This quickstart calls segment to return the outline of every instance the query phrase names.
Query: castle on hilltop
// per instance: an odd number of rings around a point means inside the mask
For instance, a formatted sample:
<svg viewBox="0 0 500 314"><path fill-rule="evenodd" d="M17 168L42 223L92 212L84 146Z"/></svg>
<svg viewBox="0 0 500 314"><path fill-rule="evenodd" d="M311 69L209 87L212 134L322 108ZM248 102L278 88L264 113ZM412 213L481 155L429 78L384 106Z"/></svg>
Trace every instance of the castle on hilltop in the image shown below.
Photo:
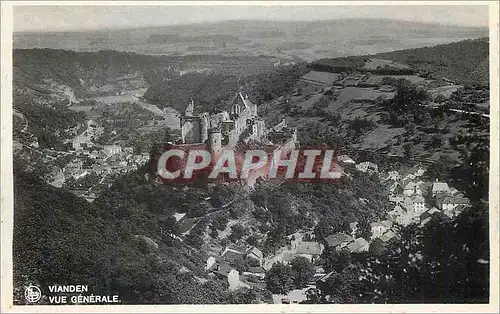
<svg viewBox="0 0 500 314"><path fill-rule="evenodd" d="M297 149L299 144L297 140L297 130L286 125L285 119L273 127L268 129L264 120L257 113L257 106L241 93L237 93L230 101L230 111L220 111L211 114L207 112L195 115L193 100L189 103L185 111L180 117L181 141L175 144L170 142L158 143L151 152L152 167L156 170L160 158L165 151L175 149L187 152L193 150L206 150L210 152L212 157L212 163L216 162L222 151L228 149L234 151L234 156L237 164L242 164L245 154L240 145L252 144L267 152L269 161L276 150L285 155L292 150ZM186 168L186 158L169 158L166 163L165 168L170 171ZM265 167L261 167L263 172L257 172L245 180L251 186L257 178L266 176Z"/></svg>
<svg viewBox="0 0 500 314"><path fill-rule="evenodd" d="M252 140L259 142L268 142L267 137L269 132L275 129L268 130L263 119L257 115L257 105L252 103L249 99L240 92L235 95L230 103L230 111L222 111L212 114L205 112L198 115L194 115L194 103L192 100L185 112L180 118L180 123L182 144L186 145L193 144L206 144L206 148L213 153L217 153L221 151L222 147L234 147L240 141L247 143ZM283 120L280 124L282 129L286 126Z"/></svg>

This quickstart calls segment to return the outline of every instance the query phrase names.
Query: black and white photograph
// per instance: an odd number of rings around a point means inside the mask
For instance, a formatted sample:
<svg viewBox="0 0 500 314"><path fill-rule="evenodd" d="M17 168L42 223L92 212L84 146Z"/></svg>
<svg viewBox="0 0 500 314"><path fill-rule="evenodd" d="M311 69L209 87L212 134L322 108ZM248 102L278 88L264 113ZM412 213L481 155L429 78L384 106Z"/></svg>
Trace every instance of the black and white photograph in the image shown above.
<svg viewBox="0 0 500 314"><path fill-rule="evenodd" d="M2 46L2 86L2 295L2 311L27 311L52 305L58 312L71 305L83 312L96 306L112 307L118 311L125 305L177 305L176 309L188 311L190 305L219 305L209 311L248 311L249 304L268 311L314 311L316 305L475 305L489 313L498 302L498 79L489 80L498 70L498 5L496 1L449 3L396 2L392 3L278 2L148 2L2 2Z"/></svg>

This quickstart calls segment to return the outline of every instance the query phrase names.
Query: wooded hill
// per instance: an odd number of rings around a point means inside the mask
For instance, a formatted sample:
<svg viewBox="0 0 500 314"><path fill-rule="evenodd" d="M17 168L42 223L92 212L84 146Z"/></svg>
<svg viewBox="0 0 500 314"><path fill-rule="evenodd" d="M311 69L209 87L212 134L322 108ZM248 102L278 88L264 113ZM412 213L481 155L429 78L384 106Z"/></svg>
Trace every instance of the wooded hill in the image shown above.
<svg viewBox="0 0 500 314"><path fill-rule="evenodd" d="M416 71L421 75L434 79L445 79L450 80L457 84L487 86L489 85L489 38L480 38L457 42L453 43L413 49L408 49L389 52L366 56L359 56L342 58L324 59L313 62L310 65L313 69L333 72L338 71L361 71L366 60L370 58L377 58L390 60L409 65L412 70L385 69L370 71L379 74L411 74L410 72Z"/></svg>

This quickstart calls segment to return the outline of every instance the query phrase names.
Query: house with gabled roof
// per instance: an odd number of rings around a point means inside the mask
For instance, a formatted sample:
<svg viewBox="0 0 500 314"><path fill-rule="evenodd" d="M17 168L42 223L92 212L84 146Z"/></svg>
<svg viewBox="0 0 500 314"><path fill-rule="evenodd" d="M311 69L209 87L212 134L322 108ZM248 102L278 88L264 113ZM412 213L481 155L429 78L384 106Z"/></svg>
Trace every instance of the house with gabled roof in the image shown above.
<svg viewBox="0 0 500 314"><path fill-rule="evenodd" d="M470 200L467 198L456 194L455 196L447 195L438 195L436 198L436 204L438 208L442 210L445 215L451 218L453 218L463 211L464 208L470 206Z"/></svg>
<svg viewBox="0 0 500 314"><path fill-rule="evenodd" d="M415 214L417 216L424 212L426 210L425 199L420 195L417 195L412 198L413 203L413 210Z"/></svg>
<svg viewBox="0 0 500 314"><path fill-rule="evenodd" d="M447 183L445 182L434 182L432 188L432 195L435 196L438 194L450 194L450 189Z"/></svg>
<svg viewBox="0 0 500 314"><path fill-rule="evenodd" d="M348 244L346 248L352 253L359 253L364 252L369 250L369 243L363 238L359 238Z"/></svg>
<svg viewBox="0 0 500 314"><path fill-rule="evenodd" d="M323 245L318 242L314 242L304 241L300 243L299 243L297 247L297 251L296 251L299 256L303 256L312 261L314 259L320 256L323 250Z"/></svg>
<svg viewBox="0 0 500 314"><path fill-rule="evenodd" d="M468 198L461 196L444 195L440 195L436 197L436 204L441 210L446 211L451 211L456 207L460 205L462 205L466 206L470 205L470 201Z"/></svg>
<svg viewBox="0 0 500 314"><path fill-rule="evenodd" d="M236 269L232 268L229 264L217 260L214 261L207 270L208 272L221 279L227 280L229 285L229 289L232 290L236 289L240 286L239 273Z"/></svg>
<svg viewBox="0 0 500 314"><path fill-rule="evenodd" d="M388 174L388 178L387 176L386 180L391 180L396 181L400 179L401 177L399 173L397 172L399 171L389 171Z"/></svg>
<svg viewBox="0 0 500 314"><path fill-rule="evenodd" d="M372 240L370 244L370 252L371 252L378 255L378 254L382 254L386 251L387 246L396 241L400 238L398 234L392 230L389 230L381 236L377 238Z"/></svg>
<svg viewBox="0 0 500 314"><path fill-rule="evenodd" d="M394 209L388 212L387 215L388 219L392 221L394 223L404 226L408 225L410 223L410 219L408 214L407 213L400 205L396 205Z"/></svg>
<svg viewBox="0 0 500 314"><path fill-rule="evenodd" d="M340 250L345 247L354 240L353 237L350 236L343 233L336 233L325 238L325 240L330 248L332 248L336 250Z"/></svg>
<svg viewBox="0 0 500 314"><path fill-rule="evenodd" d="M420 215L420 223L422 226L426 224L434 217L440 215L442 215L442 212L436 208L434 207L431 208Z"/></svg>
<svg viewBox="0 0 500 314"><path fill-rule="evenodd" d="M249 267L247 271L243 272L242 271L242 275L250 275L255 276L262 279L265 278L266 270L263 266L251 266L253 267Z"/></svg>
<svg viewBox="0 0 500 314"><path fill-rule="evenodd" d="M391 193L392 194L400 194L404 192L404 190L400 183L398 182L393 182L389 188L389 190Z"/></svg>
<svg viewBox="0 0 500 314"><path fill-rule="evenodd" d="M367 161L356 165L356 169L359 171L364 172L370 171L371 172L378 172L378 165L372 162Z"/></svg>
<svg viewBox="0 0 500 314"><path fill-rule="evenodd" d="M404 188L403 193L406 196L411 196L415 194L416 186L415 182L411 181L409 182L408 182Z"/></svg>
<svg viewBox="0 0 500 314"><path fill-rule="evenodd" d="M339 155L341 156L337 156L337 159L339 163L354 164L355 164L355 162L352 158L347 155Z"/></svg>
<svg viewBox="0 0 500 314"><path fill-rule="evenodd" d="M407 174L407 175L403 177L402 181L405 182L412 181L417 177L412 173L411 173Z"/></svg>
<svg viewBox="0 0 500 314"><path fill-rule="evenodd" d="M389 197L389 201L394 203L398 204L402 202L403 202L405 197L397 195L390 195Z"/></svg>
<svg viewBox="0 0 500 314"><path fill-rule="evenodd" d="M263 253L259 249L254 246L254 247L249 248L245 253L245 258L253 260L257 262L258 262L259 265L261 265L263 260Z"/></svg>
<svg viewBox="0 0 500 314"><path fill-rule="evenodd" d="M390 229L393 225L393 222L389 220L384 220L382 221L374 222L370 224L372 233L372 239L380 236Z"/></svg>
<svg viewBox="0 0 500 314"><path fill-rule="evenodd" d="M235 244L231 244L223 249L220 255L222 259L228 262L233 262L242 259L244 255L245 249L245 247L239 246Z"/></svg>
<svg viewBox="0 0 500 314"><path fill-rule="evenodd" d="M384 243L390 243L390 242L398 239L399 237L394 231L390 229L385 233L378 238Z"/></svg>

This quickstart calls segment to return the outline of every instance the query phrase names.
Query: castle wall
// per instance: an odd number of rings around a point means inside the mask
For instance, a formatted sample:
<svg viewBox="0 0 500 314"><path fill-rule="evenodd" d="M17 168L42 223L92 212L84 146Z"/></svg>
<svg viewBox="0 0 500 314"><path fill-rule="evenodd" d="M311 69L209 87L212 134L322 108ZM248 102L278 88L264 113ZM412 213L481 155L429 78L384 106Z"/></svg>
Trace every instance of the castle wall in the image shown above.
<svg viewBox="0 0 500 314"><path fill-rule="evenodd" d="M208 113L205 113L200 116L200 128L199 132L200 134L200 138L199 142L204 143L208 138L208 131L210 122L209 121L209 117Z"/></svg>
<svg viewBox="0 0 500 314"><path fill-rule="evenodd" d="M181 132L182 142L186 144L196 143L200 143L202 138L201 137L201 130L200 119L189 119L187 120L181 121Z"/></svg>
<svg viewBox="0 0 500 314"><path fill-rule="evenodd" d="M228 112L224 111L210 116L210 126L208 127L218 127L222 122L229 121L230 119Z"/></svg>

